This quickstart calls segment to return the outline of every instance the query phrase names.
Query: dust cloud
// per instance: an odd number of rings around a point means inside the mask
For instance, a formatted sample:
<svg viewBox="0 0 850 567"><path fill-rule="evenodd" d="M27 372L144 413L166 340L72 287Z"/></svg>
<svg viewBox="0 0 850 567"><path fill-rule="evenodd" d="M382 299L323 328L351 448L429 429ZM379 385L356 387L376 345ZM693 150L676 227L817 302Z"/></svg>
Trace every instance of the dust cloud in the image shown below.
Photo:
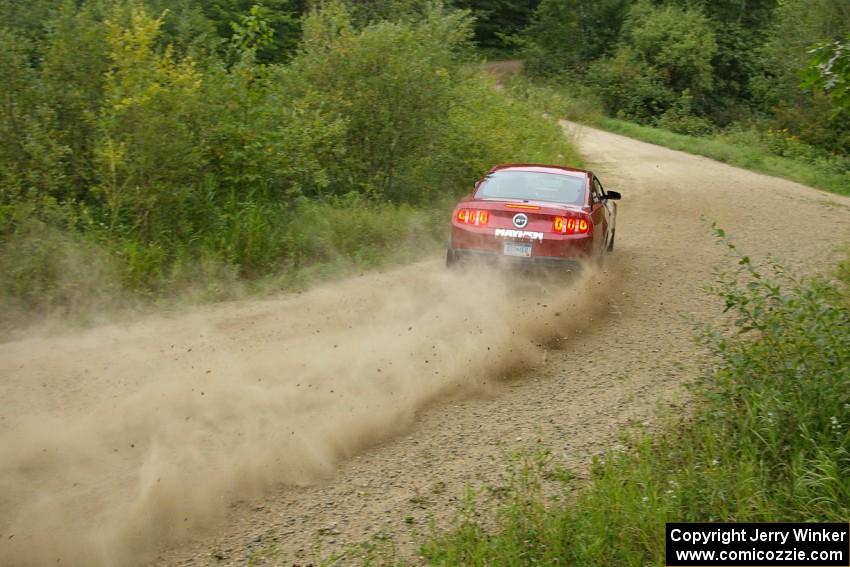
<svg viewBox="0 0 850 567"><path fill-rule="evenodd" d="M229 303L182 314L149 317L131 324L106 326L64 337L32 338L0 346L0 565L136 565L155 559L157 551L221 520L232 502L259 496L276 486L312 484L331 477L343 459L409 429L417 412L436 400L483 393L521 368L544 362L546 345L564 339L604 318L621 270L612 264L574 276L560 275L541 277L480 268L455 272L445 270L434 260L381 273L364 275L273 300Z"/></svg>

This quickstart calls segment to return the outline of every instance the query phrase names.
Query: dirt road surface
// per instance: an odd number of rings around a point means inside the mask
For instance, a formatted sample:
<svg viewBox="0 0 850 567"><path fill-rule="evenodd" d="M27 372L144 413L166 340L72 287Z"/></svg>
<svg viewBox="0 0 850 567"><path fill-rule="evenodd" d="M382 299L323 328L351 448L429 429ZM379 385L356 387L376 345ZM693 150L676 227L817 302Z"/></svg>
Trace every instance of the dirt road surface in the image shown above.
<svg viewBox="0 0 850 567"><path fill-rule="evenodd" d="M566 281L506 279L495 273L447 274L439 258L322 286L308 292L267 300L225 304L55 337L30 338L0 346L0 565L305 564L376 536L395 538L401 552L415 557L415 539L432 518L446 519L467 486L500 481L510 451L541 445L581 473L593 455L616 441L617 432L630 423L651 423L658 401L675 399L701 359L688 318L714 319L717 303L702 291L723 256L700 217L716 221L733 234L743 251L759 258L771 252L805 273L829 268L838 244L850 242L850 199L584 127L573 131L583 154L608 187L623 192L614 253L601 269Z"/></svg>

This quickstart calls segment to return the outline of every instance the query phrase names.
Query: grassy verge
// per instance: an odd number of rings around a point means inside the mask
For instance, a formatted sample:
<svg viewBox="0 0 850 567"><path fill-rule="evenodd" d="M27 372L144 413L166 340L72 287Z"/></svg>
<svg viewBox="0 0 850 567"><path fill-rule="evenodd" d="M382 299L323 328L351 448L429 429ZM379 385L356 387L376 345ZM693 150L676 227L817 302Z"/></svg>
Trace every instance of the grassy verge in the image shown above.
<svg viewBox="0 0 850 567"><path fill-rule="evenodd" d="M0 251L0 289L4 298L4 308L0 316L0 340L9 340L27 332L30 325L54 324L84 326L101 321L106 313L112 318L135 313L296 290L358 272L410 262L443 249L445 228L454 200L446 197L427 207L372 202L354 195L341 199L306 201L289 210L269 204L253 202L236 205L225 214L209 215L219 223L219 229L193 242L141 244L133 239L105 240L97 233L84 233L62 230L38 220L29 220ZM238 262L247 257L256 261L254 265ZM169 255L171 259L164 268L163 255Z"/></svg>
<svg viewBox="0 0 850 567"><path fill-rule="evenodd" d="M592 481L579 487L544 452L522 455L497 507L486 507L474 497L468 498L451 529L431 535L420 551L431 563L447 565L663 565L665 521L845 521L850 515L850 326L850 259L841 264L835 276L800 281L775 264L763 270L742 256L732 272L719 274L714 292L723 300L732 324L729 329L704 329L701 334L717 356L718 365L693 384L693 401L687 416L673 418L657 436L634 434L623 450L612 451L594 464Z"/></svg>
<svg viewBox="0 0 850 567"><path fill-rule="evenodd" d="M777 155L764 148L761 143L744 143L735 140L736 135L727 135L691 136L611 118L603 117L591 124L606 130L651 143L694 154L701 155L732 165L787 179L820 189L842 195L850 195L850 171L839 172L833 165L811 163L806 161Z"/></svg>

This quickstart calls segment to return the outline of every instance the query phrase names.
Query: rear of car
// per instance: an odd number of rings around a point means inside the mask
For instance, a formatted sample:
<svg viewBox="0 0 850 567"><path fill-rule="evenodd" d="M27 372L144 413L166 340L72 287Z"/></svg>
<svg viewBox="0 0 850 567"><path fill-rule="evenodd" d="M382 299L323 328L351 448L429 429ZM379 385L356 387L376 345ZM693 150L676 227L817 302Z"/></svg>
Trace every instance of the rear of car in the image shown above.
<svg viewBox="0 0 850 567"><path fill-rule="evenodd" d="M602 253L613 230L613 217L617 210L613 203L605 205L603 197L594 198L595 178L591 172L565 167L534 164L508 164L493 168L475 187L473 193L459 202L453 213L447 259L448 266L467 258L497 259L539 264L551 264L573 267Z"/></svg>

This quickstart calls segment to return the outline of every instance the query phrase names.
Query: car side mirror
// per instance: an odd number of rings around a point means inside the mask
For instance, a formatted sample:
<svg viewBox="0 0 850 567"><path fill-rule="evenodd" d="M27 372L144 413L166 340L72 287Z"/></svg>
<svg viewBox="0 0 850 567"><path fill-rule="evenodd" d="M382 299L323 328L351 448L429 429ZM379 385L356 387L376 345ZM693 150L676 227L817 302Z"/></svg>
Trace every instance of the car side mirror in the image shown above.
<svg viewBox="0 0 850 567"><path fill-rule="evenodd" d="M605 192L605 198L611 200L619 200L621 199L621 195L619 192L615 191L609 191L611 190Z"/></svg>

